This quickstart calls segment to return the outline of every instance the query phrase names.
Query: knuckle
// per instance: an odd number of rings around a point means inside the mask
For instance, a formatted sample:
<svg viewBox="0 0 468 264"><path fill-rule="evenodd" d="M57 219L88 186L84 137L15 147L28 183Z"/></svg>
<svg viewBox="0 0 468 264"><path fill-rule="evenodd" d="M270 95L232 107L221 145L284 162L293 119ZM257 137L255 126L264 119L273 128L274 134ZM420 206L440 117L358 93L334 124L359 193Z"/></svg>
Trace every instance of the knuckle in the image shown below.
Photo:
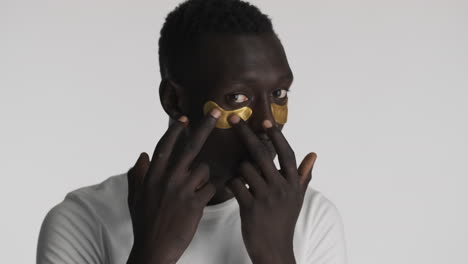
<svg viewBox="0 0 468 264"><path fill-rule="evenodd" d="M269 208L275 208L278 204L276 197L272 196L274 195L270 195L266 197L265 196L264 202L268 209Z"/></svg>
<svg viewBox="0 0 468 264"><path fill-rule="evenodd" d="M184 148L185 152L189 152L189 153L194 151L196 146L194 141L192 140L188 140L186 143Z"/></svg>
<svg viewBox="0 0 468 264"><path fill-rule="evenodd" d="M209 173L210 172L210 168L208 164L206 163L200 163L197 168L202 175L205 175Z"/></svg>
<svg viewBox="0 0 468 264"><path fill-rule="evenodd" d="M287 152L285 155L285 158L290 160L295 161L295 152L292 150L288 151Z"/></svg>
<svg viewBox="0 0 468 264"><path fill-rule="evenodd" d="M287 191L284 187L280 186L275 187L277 188L273 188L273 190L274 196L280 199L281 199L288 196L288 192Z"/></svg>
<svg viewBox="0 0 468 264"><path fill-rule="evenodd" d="M177 122L173 122L171 126L168 128L168 132L173 133L177 133L182 130L184 129L184 124L182 122L176 121Z"/></svg>
<svg viewBox="0 0 468 264"><path fill-rule="evenodd" d="M209 191L210 195L214 195L216 192L216 188L214 184L210 183L209 183L207 187L209 188L210 192Z"/></svg>
<svg viewBox="0 0 468 264"><path fill-rule="evenodd" d="M156 156L157 159L160 159L166 156L166 154L161 151L157 153Z"/></svg>
<svg viewBox="0 0 468 264"><path fill-rule="evenodd" d="M246 171L250 171L251 167L252 168L250 163L246 161L242 161L240 165L240 167L242 170L248 172Z"/></svg>
<svg viewBox="0 0 468 264"><path fill-rule="evenodd" d="M201 203L201 199L200 196L196 195L190 199L187 203L189 207L189 208L194 209L199 207Z"/></svg>
<svg viewBox="0 0 468 264"><path fill-rule="evenodd" d="M264 146L260 145L256 145L252 151L254 156L259 158L260 159L266 158L269 157L270 153L269 152Z"/></svg>
<svg viewBox="0 0 468 264"><path fill-rule="evenodd" d="M211 130L216 122L217 122L217 119L216 119L209 114L205 116L205 118L204 122L201 122L200 127L200 129L205 130L203 131L210 130Z"/></svg>
<svg viewBox="0 0 468 264"><path fill-rule="evenodd" d="M190 194L182 189L178 189L178 190L175 194L176 199L183 204L184 203L188 200L189 202L191 199Z"/></svg>
<svg viewBox="0 0 468 264"><path fill-rule="evenodd" d="M211 194L212 192L212 190L208 190L208 189L212 189L208 186L204 187L207 188L205 195L199 194L193 195L193 197L191 199L191 204L193 208L199 208L200 206L204 206L204 205L206 201L207 197L205 197L207 193Z"/></svg>
<svg viewBox="0 0 468 264"><path fill-rule="evenodd" d="M258 192L255 194L258 199L264 201L262 200L266 200L268 197L268 196L265 192L261 191L259 192Z"/></svg>
<svg viewBox="0 0 468 264"><path fill-rule="evenodd" d="M171 192L178 191L179 187L179 183L174 180L170 178L168 179L167 180L165 185L166 189L165 187L166 190Z"/></svg>
<svg viewBox="0 0 468 264"><path fill-rule="evenodd" d="M244 161L239 164L239 168L238 171L242 174L246 174L248 171L248 167L249 169L247 162Z"/></svg>

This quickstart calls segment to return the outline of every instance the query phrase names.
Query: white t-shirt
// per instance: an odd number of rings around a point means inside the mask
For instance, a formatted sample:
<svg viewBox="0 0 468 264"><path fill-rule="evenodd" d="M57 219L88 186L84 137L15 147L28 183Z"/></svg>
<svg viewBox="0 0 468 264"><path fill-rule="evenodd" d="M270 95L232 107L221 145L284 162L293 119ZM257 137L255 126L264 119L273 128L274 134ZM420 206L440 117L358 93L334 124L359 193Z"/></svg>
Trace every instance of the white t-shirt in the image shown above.
<svg viewBox="0 0 468 264"><path fill-rule="evenodd" d="M64 200L49 211L42 224L37 249L37 264L125 264L133 243L133 234L130 215L127 204L127 175L124 173L110 177L102 183L78 189L67 194ZM296 224L293 244L296 263L313 264L346 264L346 254L343 227L341 218L335 206L319 192L309 187L305 196L303 206ZM241 232L239 208L236 198L232 198L222 203L205 207L199 225L192 241L177 263L186 264L242 264L252 263L245 248Z"/></svg>

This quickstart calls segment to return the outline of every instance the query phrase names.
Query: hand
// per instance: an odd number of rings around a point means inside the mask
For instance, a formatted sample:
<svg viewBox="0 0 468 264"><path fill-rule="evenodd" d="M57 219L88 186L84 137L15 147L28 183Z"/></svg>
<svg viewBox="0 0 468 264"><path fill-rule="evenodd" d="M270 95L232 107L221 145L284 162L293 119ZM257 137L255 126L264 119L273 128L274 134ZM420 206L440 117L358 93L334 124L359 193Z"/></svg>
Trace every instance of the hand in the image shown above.
<svg viewBox="0 0 468 264"><path fill-rule="evenodd" d="M134 243L127 263L175 263L181 256L193 238L203 213L203 209L216 192L216 188L209 180L209 166L203 163L195 168L191 168L192 162L200 151L208 136L215 126L217 119L221 113L216 109L204 117L200 124L194 131L192 136L188 138L184 147L179 149L175 147L186 128L187 118L183 117L170 126L158 143L154 151L151 162L147 154L142 153L135 165L128 172L128 183L129 189L128 202L134 234Z"/></svg>
<svg viewBox="0 0 468 264"><path fill-rule="evenodd" d="M242 139L246 146L254 163L247 161L242 162L239 169L240 177L236 177L230 180L228 184L239 203L243 239L248 253L254 263L295 263L293 248L293 239L295 227L302 205L307 187L311 179L313 166L317 157L316 153L312 152L307 155L297 169L294 153L281 131L268 120L264 122L264 127L277 152L281 170L277 169L266 146L258 138L249 127L246 122L239 118L233 117L231 123ZM249 188L244 185L244 181L248 184Z"/></svg>

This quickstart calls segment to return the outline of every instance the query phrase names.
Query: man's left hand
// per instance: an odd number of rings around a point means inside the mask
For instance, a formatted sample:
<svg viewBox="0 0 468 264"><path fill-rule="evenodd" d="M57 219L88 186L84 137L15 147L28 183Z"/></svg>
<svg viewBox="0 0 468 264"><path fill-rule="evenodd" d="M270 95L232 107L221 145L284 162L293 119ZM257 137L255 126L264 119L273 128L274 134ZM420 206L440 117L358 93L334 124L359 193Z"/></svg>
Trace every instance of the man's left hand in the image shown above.
<svg viewBox="0 0 468 264"><path fill-rule="evenodd" d="M305 193L312 176L312 171L317 155L313 152L306 155L298 168L296 164L295 154L279 128L275 126L268 119L264 122L263 126L277 153L281 169L277 169L271 157L271 153L266 146L249 127L245 121L239 118L234 117L229 119L230 123L240 136L249 152L253 162L247 161L241 162L239 170L240 176L232 179L228 182L228 186L235 196L239 204L243 239L247 250L253 263L295 263L293 248L293 240L295 227L303 202ZM248 184L249 188L245 186L244 182Z"/></svg>

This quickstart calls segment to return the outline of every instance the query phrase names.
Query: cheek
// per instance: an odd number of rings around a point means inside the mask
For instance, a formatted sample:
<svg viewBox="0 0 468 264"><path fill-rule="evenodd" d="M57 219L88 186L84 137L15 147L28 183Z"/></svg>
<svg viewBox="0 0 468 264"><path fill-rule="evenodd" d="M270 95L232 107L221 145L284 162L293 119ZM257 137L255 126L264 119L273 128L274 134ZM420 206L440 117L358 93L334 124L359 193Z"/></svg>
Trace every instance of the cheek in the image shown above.
<svg viewBox="0 0 468 264"><path fill-rule="evenodd" d="M283 125L287 122L288 110L287 103L283 105L280 105L273 103L272 102L271 107L272 114L275 120L278 124Z"/></svg>
<svg viewBox="0 0 468 264"><path fill-rule="evenodd" d="M223 166L235 163L239 160L244 157L246 152L240 139L235 133L234 129L221 129L215 128L210 134L208 138L203 146L201 151L199 154L199 159L209 162L210 164L214 162L221 166L221 163Z"/></svg>
<svg viewBox="0 0 468 264"><path fill-rule="evenodd" d="M226 129L214 128L210 135L209 140L210 138L210 144L216 146L220 152L228 152L232 149L237 149L238 147L241 143L241 138L239 137L234 129Z"/></svg>
<svg viewBox="0 0 468 264"><path fill-rule="evenodd" d="M231 128L231 126L228 121L229 116L233 114L236 114L245 121L249 119L252 114L252 110L251 108L246 106L238 109L232 110L226 110L221 107L216 103L213 101L208 101L204 104L203 108L203 112L205 115L214 108L218 108L222 113L216 124L216 128L222 129L226 129Z"/></svg>

